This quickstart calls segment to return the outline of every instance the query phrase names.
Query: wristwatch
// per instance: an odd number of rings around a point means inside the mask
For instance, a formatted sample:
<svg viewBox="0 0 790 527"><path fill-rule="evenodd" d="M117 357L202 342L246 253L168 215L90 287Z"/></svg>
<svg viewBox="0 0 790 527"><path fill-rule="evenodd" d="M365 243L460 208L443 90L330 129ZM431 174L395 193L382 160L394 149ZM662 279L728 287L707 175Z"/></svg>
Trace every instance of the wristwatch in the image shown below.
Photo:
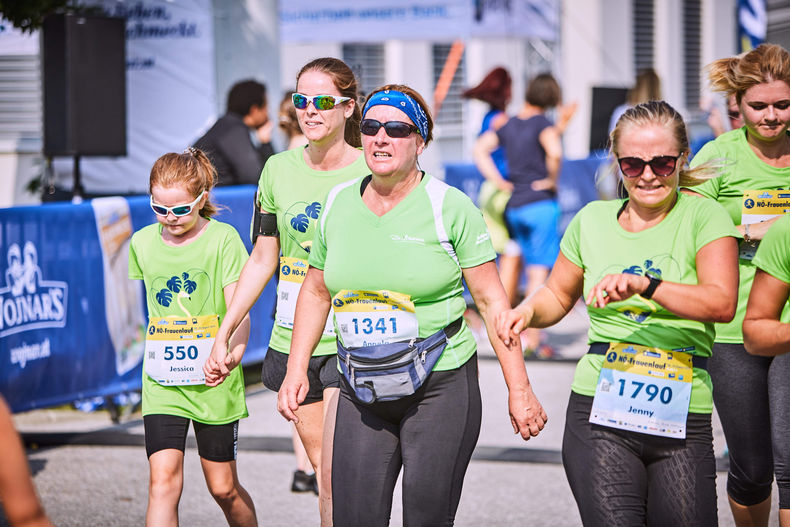
<svg viewBox="0 0 790 527"><path fill-rule="evenodd" d="M651 299L655 291L658 286L662 281L662 279L653 275L649 275L645 273L644 277L645 275L649 280L649 284L645 290L641 295L644 299Z"/></svg>

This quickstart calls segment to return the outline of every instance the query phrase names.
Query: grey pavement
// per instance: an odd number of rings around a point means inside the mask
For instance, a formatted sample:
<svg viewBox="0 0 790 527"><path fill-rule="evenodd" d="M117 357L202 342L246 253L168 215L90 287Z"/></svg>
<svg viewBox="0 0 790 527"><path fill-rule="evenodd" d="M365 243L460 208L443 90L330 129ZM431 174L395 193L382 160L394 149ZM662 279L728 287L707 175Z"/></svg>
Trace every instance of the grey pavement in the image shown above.
<svg viewBox="0 0 790 527"><path fill-rule="evenodd" d="M559 459L566 407L576 360L586 351L587 316L578 306L557 326L547 331L549 342L558 349L558 360L526 361L534 389L549 415L548 425L538 437L526 442L512 433L507 412L506 390L499 366L488 343L480 342L479 362L483 410L482 426L478 445L468 471L456 520L456 526L518 526L575 526L581 523ZM144 450L142 420L139 414L126 415L120 424L113 426L106 411L83 413L68 409L45 409L15 415L15 424L30 445L28 456L37 489L54 524L60 526L143 526L147 497L148 466ZM317 498L311 494L296 494L289 491L294 462L290 447L291 426L276 413L276 395L259 384L248 386L247 400L250 416L240 424L238 467L240 480L254 500L261 526L318 526ZM206 489L194 444L190 439L185 458L185 483L179 511L182 526L222 526L225 520ZM717 473L719 525L733 525L725 495L726 471ZM714 415L714 449L723 468L724 440L718 420ZM391 525L402 525L399 487L394 496ZM778 525L776 502L770 525ZM0 526L6 525L0 514Z"/></svg>

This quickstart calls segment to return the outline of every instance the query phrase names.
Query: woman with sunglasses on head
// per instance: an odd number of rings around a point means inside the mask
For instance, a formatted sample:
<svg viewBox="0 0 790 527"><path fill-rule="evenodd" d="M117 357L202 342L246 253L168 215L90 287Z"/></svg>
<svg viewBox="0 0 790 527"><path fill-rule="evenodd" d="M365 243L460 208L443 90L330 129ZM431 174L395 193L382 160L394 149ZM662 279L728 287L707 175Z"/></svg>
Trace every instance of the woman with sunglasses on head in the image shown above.
<svg viewBox="0 0 790 527"><path fill-rule="evenodd" d="M418 169L418 158L432 137L433 122L422 96L405 85L388 85L373 91L366 103L361 126L364 154L371 174L336 187L329 194L310 257L310 265L296 310L300 323L295 329L287 375L278 397L278 409L288 420L296 416L308 389L307 366L311 348L319 338L324 319L333 305L338 338L339 364L343 372L336 424L333 460L333 506L335 523L344 526L386 526L389 522L394 485L403 467L403 512L405 525L422 526L451 525L459 502L464 475L479 434L481 415L475 340L462 318L465 307L462 278L466 282L492 337L493 314L510 307L494 263L495 254L479 210L465 195ZM510 390L509 405L513 427L525 440L538 434L547 417L531 388L518 345L506 348L501 341L491 338Z"/></svg>
<svg viewBox="0 0 790 527"><path fill-rule="evenodd" d="M149 318L143 376L142 403L146 447L150 468L149 496L146 525L178 525L178 506L182 492L184 449L191 420L208 489L231 525L257 526L254 504L239 482L236 465L238 421L247 416L242 370L234 367L241 363L249 333L249 317L244 317L229 343L225 366L231 370L225 382L217 387L204 372L204 363L210 362L211 342L208 338L189 338L196 333L215 334L233 297L239 292L237 284L247 252L236 230L229 225L210 218L217 212L208 195L216 182L216 171L203 151L191 148L180 154L168 152L153 164L150 176L151 205L158 222L135 233L131 239L129 255L129 278L144 281Z"/></svg>
<svg viewBox="0 0 790 527"><path fill-rule="evenodd" d="M354 74L344 62L335 58L318 58L306 64L297 75L296 91L292 97L300 127L307 140L307 146L280 153L268 158L259 182L253 250L241 274L239 291L218 333L214 351L220 370L216 371L220 379L226 371L219 359L224 356L226 343L249 311L280 265L275 322L262 371L263 382L270 389L278 391L285 375L293 328L299 325L294 315L296 302L306 271L316 225L328 192L334 185L363 175L367 170L360 148L358 90ZM334 331L330 320L325 317L322 334L316 341L309 364L309 393L293 420L318 478L320 507L323 525L330 525L331 497L331 444L339 375L337 370Z"/></svg>
<svg viewBox="0 0 790 527"><path fill-rule="evenodd" d="M739 265L740 281L738 306L735 318L729 324L718 324L710 370L715 387L715 402L725 435L730 459L727 487L730 506L736 525L768 525L770 513L772 480L775 473L779 490L779 507L783 525L790 525L790 445L784 433L790 420L790 409L784 395L790 382L790 356L768 357L750 356L745 348L742 327L756 267L752 261L757 247L777 217L789 209L777 189L790 189L790 53L778 45L764 44L741 56L717 60L707 67L713 89L736 98L744 126L721 135L704 146L694 158L694 165L714 159L725 161L721 176L695 188L693 192L721 203L727 211L740 236Z"/></svg>
<svg viewBox="0 0 790 527"><path fill-rule="evenodd" d="M502 340L514 341L525 327L549 327L563 318L582 295L586 300L590 322L588 353L579 361L572 386L562 447L564 467L584 525L651 525L700 526L717 524L715 473L711 420L712 404L711 381L705 369L713 341L713 322L729 321L735 312L737 281L735 232L722 206L677 192L680 185L694 185L717 172L709 164L690 171L685 165L689 150L687 130L681 116L664 101L653 101L630 108L621 116L610 136L612 156L617 159L627 198L589 203L574 217L561 241L560 252L545 286L517 307L498 318L496 327Z"/></svg>
<svg viewBox="0 0 790 527"><path fill-rule="evenodd" d="M559 243L558 230L559 209L556 198L557 183L562 155L561 135L575 110L575 104L563 108L557 125L552 124L544 113L561 102L560 86L551 74L539 74L530 82L525 95L525 102L519 113L500 128L483 133L476 142L473 153L476 165L486 179L495 183L500 189L513 191L505 210L505 220L511 236L518 242L526 269L526 297L531 294L544 283L558 252ZM525 355L535 354L538 358L547 358L553 355L553 348L541 342L540 331L531 327L525 334ZM509 170L508 180L504 179L491 156L498 147L503 147Z"/></svg>

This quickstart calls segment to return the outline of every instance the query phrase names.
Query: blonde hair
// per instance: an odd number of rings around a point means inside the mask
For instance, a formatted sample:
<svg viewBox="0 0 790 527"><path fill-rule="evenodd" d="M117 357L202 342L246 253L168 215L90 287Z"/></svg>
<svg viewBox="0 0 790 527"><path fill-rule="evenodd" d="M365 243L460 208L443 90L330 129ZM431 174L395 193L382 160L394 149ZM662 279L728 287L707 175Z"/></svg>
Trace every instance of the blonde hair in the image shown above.
<svg viewBox="0 0 790 527"><path fill-rule="evenodd" d="M676 141L680 155L686 155L690 152L688 134L686 126L681 115L670 105L666 101L659 100L642 103L628 109L618 120L610 135L610 149L614 162L613 170L617 170L618 146L620 139L627 128L632 126L639 127L654 125L662 126L671 132ZM694 186L719 175L722 163L718 161L710 161L692 169L682 164L679 173L679 187L685 187Z"/></svg>
<svg viewBox="0 0 790 527"><path fill-rule="evenodd" d="M652 67L641 71L636 78L635 84L628 94L628 102L631 106L650 101L662 99L661 92L661 82L659 76Z"/></svg>
<svg viewBox="0 0 790 527"><path fill-rule="evenodd" d="M156 186L169 188L176 187L184 187L195 199L201 192L206 191L207 198L199 213L202 217L209 218L218 212L218 208L210 201L210 193L217 180L217 171L205 153L201 150L191 147L180 153L167 153L158 158L151 169L149 183L149 193Z"/></svg>
<svg viewBox="0 0 790 527"><path fill-rule="evenodd" d="M739 105L743 95L749 88L761 84L776 81L782 81L790 86L790 53L781 46L773 44L762 44L752 50L739 56L725 58L714 61L707 66L708 76L712 90L735 96Z"/></svg>

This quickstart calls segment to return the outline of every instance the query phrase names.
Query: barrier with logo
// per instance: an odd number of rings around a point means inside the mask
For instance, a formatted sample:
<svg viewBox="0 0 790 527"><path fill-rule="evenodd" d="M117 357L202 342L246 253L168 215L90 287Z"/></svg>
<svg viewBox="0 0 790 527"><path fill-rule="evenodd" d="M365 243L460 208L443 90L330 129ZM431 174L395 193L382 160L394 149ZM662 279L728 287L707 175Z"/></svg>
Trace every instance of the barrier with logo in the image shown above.
<svg viewBox="0 0 790 527"><path fill-rule="evenodd" d="M132 232L156 221L146 198L141 196L126 198L103 198L80 204L70 203L0 209L0 391L15 412L62 404L85 398L111 395L140 388L145 327L147 319L141 282L128 280L128 245ZM225 207L215 218L235 226L250 251L250 222L254 186L216 188L213 199ZM259 362L265 354L273 321L275 285L270 283L251 312L252 332L243 363Z"/></svg>

